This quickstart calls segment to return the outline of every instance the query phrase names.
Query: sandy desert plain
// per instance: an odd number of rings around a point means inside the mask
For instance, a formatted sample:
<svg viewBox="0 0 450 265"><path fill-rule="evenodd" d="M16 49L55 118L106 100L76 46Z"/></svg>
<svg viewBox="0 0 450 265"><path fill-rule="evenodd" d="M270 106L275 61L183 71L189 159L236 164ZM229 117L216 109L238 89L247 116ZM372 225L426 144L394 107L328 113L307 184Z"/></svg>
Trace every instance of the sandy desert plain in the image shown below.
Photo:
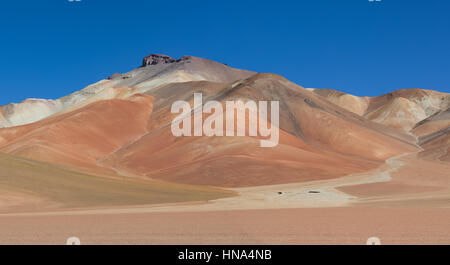
<svg viewBox="0 0 450 265"><path fill-rule="evenodd" d="M329 89L304 88L278 75L257 73L233 68L223 64L191 56L174 59L168 56L153 54L144 58L141 66L127 73L113 75L72 94L56 100L30 99L0 107L0 244L50 244L63 245L69 237L78 237L83 244L365 244L368 237L379 237L382 244L450 244L450 94L431 90L415 89L401 89L375 97L360 97ZM202 93L205 99L223 102L230 100L280 101L279 133L279 144L271 148L260 148L259 137L174 137L169 126L176 114L171 113L171 104L179 99L193 103L193 93Z"/></svg>

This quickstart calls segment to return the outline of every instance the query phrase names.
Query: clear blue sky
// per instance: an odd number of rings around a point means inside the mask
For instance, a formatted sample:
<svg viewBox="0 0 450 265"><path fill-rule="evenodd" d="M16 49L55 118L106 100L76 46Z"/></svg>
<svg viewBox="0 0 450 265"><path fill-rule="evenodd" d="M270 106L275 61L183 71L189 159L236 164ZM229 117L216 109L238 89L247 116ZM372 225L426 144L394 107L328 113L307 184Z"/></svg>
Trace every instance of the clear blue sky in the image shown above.
<svg viewBox="0 0 450 265"><path fill-rule="evenodd" d="M245 1L220 1L83 0L77 4L65 0L3 1L0 10L0 64L1 92L0 105L20 101L28 97L47 98L57 98L66 95L115 72L126 72L140 65L142 57L151 53L161 53L176 57L190 55L212 59L236 67L262 72L278 73L305 87L332 88L359 95L375 96L395 89L416 87L450 92L450 0L384 0L372 3L367 0L339 0Z"/></svg>

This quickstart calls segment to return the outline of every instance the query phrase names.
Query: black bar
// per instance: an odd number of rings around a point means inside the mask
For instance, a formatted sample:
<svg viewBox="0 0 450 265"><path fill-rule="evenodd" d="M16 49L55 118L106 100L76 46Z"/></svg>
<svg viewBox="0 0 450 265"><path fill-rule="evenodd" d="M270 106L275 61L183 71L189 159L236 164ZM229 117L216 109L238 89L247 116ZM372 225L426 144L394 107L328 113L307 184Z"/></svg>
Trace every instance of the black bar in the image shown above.
<svg viewBox="0 0 450 265"><path fill-rule="evenodd" d="M120 262L124 264L143 264L147 265L156 264L278 264L322 264L328 261L335 263L376 264L387 264L396 259L404 264L409 261L428 260L427 264L433 264L432 260L442 258L442 261L446 260L446 256L450 249L448 246L372 246L360 245L362 246L0 246L0 255L6 261L10 257L19 264L28 258L38 265L42 262L55 262L59 264L71 263L82 264L89 264L93 262L104 264ZM191 253L196 253L195 259L180 259L186 252ZM211 253L208 261L206 254L201 253Z"/></svg>

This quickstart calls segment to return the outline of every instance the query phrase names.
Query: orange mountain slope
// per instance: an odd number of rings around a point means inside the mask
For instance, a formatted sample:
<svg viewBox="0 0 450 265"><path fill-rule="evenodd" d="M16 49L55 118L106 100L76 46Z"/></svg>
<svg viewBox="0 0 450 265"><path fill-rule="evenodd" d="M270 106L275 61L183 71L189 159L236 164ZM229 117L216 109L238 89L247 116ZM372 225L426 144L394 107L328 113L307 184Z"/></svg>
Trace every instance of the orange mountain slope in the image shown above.
<svg viewBox="0 0 450 265"><path fill-rule="evenodd" d="M17 127L5 128L0 130L0 151L22 157L60 164L91 168L96 167L96 160L110 153L135 139L147 131L147 123L152 110L153 98L146 95L134 95L127 99L116 99L96 102L71 112L56 116L34 123Z"/></svg>
<svg viewBox="0 0 450 265"><path fill-rule="evenodd" d="M279 76L270 74L259 74L247 79L227 86L217 85L211 90L202 89L207 84L193 83L172 85L149 94L156 98L163 91L183 91L178 97L166 97L166 102L156 99L154 114L150 119L151 131L138 140L118 150L101 163L125 172L166 180L185 183L236 187L285 183L336 177L355 172L360 172L376 166L388 157L417 150L413 142L413 138L361 118L321 98L307 90ZM175 99L181 98L192 102L193 92L199 90L206 93L208 100L217 100L223 102L227 100L280 100L280 144L273 148L260 148L258 139L247 137L174 137L171 132L169 123L171 119L164 120L163 117L172 117L169 107Z"/></svg>

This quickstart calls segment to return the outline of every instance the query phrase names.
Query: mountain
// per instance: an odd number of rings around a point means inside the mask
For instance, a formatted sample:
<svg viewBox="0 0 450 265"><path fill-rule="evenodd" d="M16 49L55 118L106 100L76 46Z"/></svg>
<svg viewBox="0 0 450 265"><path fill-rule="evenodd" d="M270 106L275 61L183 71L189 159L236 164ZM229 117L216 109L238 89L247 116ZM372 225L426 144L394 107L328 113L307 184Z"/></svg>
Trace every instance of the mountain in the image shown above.
<svg viewBox="0 0 450 265"><path fill-rule="evenodd" d="M419 140L419 144L425 151L421 152L421 156L433 160L437 160L450 162L450 107L449 109L442 111L436 113L425 119L417 124L414 128L412 132L417 135Z"/></svg>
<svg viewBox="0 0 450 265"><path fill-rule="evenodd" d="M417 138L417 144L425 150L420 153L421 157L441 161L450 161L450 94L431 90L413 89L400 89L384 95L372 98L368 97L359 97L347 94L339 91L328 89L309 89L313 92L340 106L369 120L409 134Z"/></svg>
<svg viewBox="0 0 450 265"><path fill-rule="evenodd" d="M1 129L0 134L0 151L22 157L53 163L89 168L98 168L96 160L112 152L123 145L132 141L147 131L146 125L152 111L153 97L137 94L125 99L114 99L97 101L72 111L53 116L31 124Z"/></svg>
<svg viewBox="0 0 450 265"><path fill-rule="evenodd" d="M13 103L0 108L0 128L23 125L35 122L58 113L68 112L98 101L119 98L126 98L135 94L151 90L168 83L195 81L230 82L249 77L255 73L250 71L234 69L223 64L191 56L185 56L177 60L167 56L153 54L144 58L142 66L125 74L114 74L107 78L65 97L55 100L33 99L29 99L17 104Z"/></svg>
<svg viewBox="0 0 450 265"><path fill-rule="evenodd" d="M400 131L409 132L421 121L432 115L433 115L450 107L450 94L431 90L415 89L400 89L387 94L371 98L369 97L359 97L334 90L328 89L312 89L313 92L340 106L369 120L382 124Z"/></svg>
<svg viewBox="0 0 450 265"><path fill-rule="evenodd" d="M371 98L365 97L360 97L348 94L340 91L329 89L309 89L319 95L325 98L329 101L339 106L348 110L349 111L362 116L364 115L368 107Z"/></svg>
<svg viewBox="0 0 450 265"><path fill-rule="evenodd" d="M0 152L5 154L4 161L30 161L39 165L50 165L55 168L97 178L113 178L152 181L159 183L182 184L184 188L196 185L235 188L325 180L366 172L379 167L392 157L421 152L423 158L444 162L448 160L448 135L450 95L430 90L399 90L377 97L359 97L329 89L308 89L293 83L280 75L259 73L232 68L224 64L190 56L175 59L165 55L153 54L144 58L140 67L123 74L118 73L65 97L54 100L29 99L21 103L2 106L0 112ZM280 113L278 127L280 131L278 146L270 148L260 148L260 141L264 137L226 137L208 136L174 137L171 130L171 122L179 114L171 113L173 102L183 100L193 105L195 93L202 93L203 104L212 99L225 105L225 101L278 101ZM15 186L5 181L4 186L15 192L31 191L30 187ZM223 126L222 130L225 135L230 117L222 113ZM254 123L256 114L250 111L246 117L246 124ZM211 192L224 196L223 191L212 188ZM208 118L211 114L203 113L203 119Z"/></svg>
<svg viewBox="0 0 450 265"><path fill-rule="evenodd" d="M279 76L271 74L258 74L234 84L213 86L206 83L173 84L147 93L155 98L165 98L167 102L160 102L149 121L153 129L136 141L116 151L102 162L109 166L117 168L123 171L158 179L184 183L233 187L276 184L337 177L354 172L360 172L375 166L388 157L415 150L412 140L388 129L364 120L324 100L305 89ZM163 117L171 117L169 107L176 98L182 98L192 102L193 90L203 92L208 98L222 102L226 100L280 100L280 144L269 150L260 148L257 139L248 137L187 137L179 139L173 136ZM184 93L171 98L163 95L167 91L183 91Z"/></svg>
<svg viewBox="0 0 450 265"><path fill-rule="evenodd" d="M415 125L411 132L415 135L419 137L420 137L435 133L438 131L442 130L450 126L450 108L445 109L447 110L442 110L438 112L437 112L425 119L421 121Z"/></svg>
<svg viewBox="0 0 450 265"><path fill-rule="evenodd" d="M144 58L142 66L125 74L116 74L108 78L60 100L61 110L42 120L30 124L0 129L0 151L21 157L100 172L120 172L124 174L182 183L231 187L277 184L337 177L374 168L389 157L416 150L414 138L366 120L277 75L271 74L260 74L231 68L222 64L194 57L183 57L177 60L161 55L151 55ZM202 92L205 100L215 100L223 103L228 100L280 101L280 145L269 150L261 149L256 137L190 137L178 138L173 136L169 126L175 115L170 112L172 104L178 100L193 101L194 92Z"/></svg>

